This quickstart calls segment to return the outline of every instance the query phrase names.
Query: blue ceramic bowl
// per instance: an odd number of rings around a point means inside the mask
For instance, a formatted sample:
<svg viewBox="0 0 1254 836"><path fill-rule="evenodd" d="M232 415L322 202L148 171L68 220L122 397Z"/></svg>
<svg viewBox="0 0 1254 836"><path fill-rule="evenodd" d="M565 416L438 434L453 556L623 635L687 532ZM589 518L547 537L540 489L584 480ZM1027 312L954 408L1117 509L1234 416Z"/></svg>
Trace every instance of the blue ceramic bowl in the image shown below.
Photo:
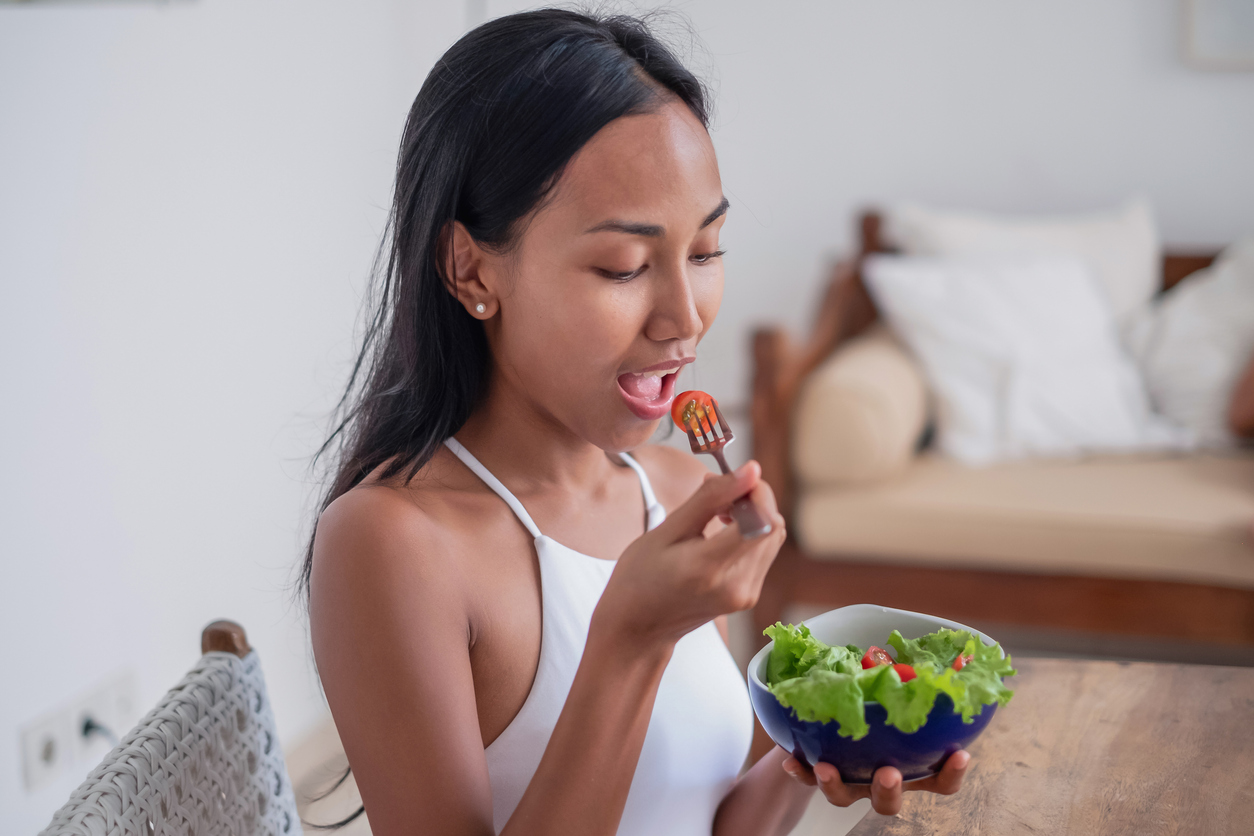
<svg viewBox="0 0 1254 836"><path fill-rule="evenodd" d="M783 707L764 684L767 658L773 646L773 641L756 654L750 663L747 676L752 704L760 723L775 742L808 766L821 761L836 765L845 783L870 783L874 770L887 765L898 767L906 781L925 777L937 771L949 755L969 745L988 726L997 705L986 705L972 724L964 724L948 696L940 693L926 723L914 733L906 733L885 724L886 712L877 702L865 702L869 733L858 742L837 735L838 723L809 722L798 719L792 709ZM891 631L897 629L907 638L916 638L941 628L968 630L990 646L995 641L976 630L943 618L867 604L842 607L804 621L815 637L830 645L884 646Z"/></svg>

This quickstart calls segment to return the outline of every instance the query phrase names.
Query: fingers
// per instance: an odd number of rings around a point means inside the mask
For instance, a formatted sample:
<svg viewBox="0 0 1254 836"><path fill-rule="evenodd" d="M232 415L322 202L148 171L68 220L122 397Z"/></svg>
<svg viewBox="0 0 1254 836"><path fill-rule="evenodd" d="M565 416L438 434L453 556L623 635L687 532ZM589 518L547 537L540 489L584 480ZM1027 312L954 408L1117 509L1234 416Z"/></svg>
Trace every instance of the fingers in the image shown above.
<svg viewBox="0 0 1254 836"><path fill-rule="evenodd" d="M779 512L773 490L765 480L759 480L750 494L751 500L759 511L771 525L772 531L778 531L782 532L785 528L785 520Z"/></svg>
<svg viewBox="0 0 1254 836"><path fill-rule="evenodd" d="M742 538L738 524L734 524L724 527L694 547L714 586L721 591L720 613L745 610L755 606L767 574L785 540L786 532L781 519L774 519L770 533L748 540Z"/></svg>
<svg viewBox="0 0 1254 836"><path fill-rule="evenodd" d="M948 795L954 794L960 790L970 763L970 754L964 750L960 750L947 758L940 771L935 774L924 779L910 782L903 787L909 791L928 791Z"/></svg>
<svg viewBox="0 0 1254 836"><path fill-rule="evenodd" d="M869 797L871 790L869 786L856 784L848 785L843 782L837 769L833 765L823 762L815 765L813 772L820 790L831 804L841 807L847 807L859 799Z"/></svg>
<svg viewBox="0 0 1254 836"><path fill-rule="evenodd" d="M874 774L870 788L870 793L873 809L882 815L896 815L900 810L902 805L903 783L900 771L893 767L880 767Z"/></svg>
<svg viewBox="0 0 1254 836"><path fill-rule="evenodd" d="M771 525L772 529L783 526L783 518L778 513L773 491L766 482L761 480L746 495L762 515ZM716 517L726 526L736 525L736 520L731 511L732 506L728 505L718 510ZM707 479L717 478L716 474L708 474Z"/></svg>
<svg viewBox="0 0 1254 836"><path fill-rule="evenodd" d="M701 535L706 525L713 517L739 497L752 491L760 482L761 468L756 461L750 460L730 474L709 477L687 501L668 516L657 530L665 532L672 542L676 542Z"/></svg>
<svg viewBox="0 0 1254 836"><path fill-rule="evenodd" d="M729 525L696 547L696 551L714 587L721 590L725 597L719 606L728 608L720 612L732 612L748 609L755 606L765 578L784 541L785 531L780 527L763 536L749 540L742 539L737 525Z"/></svg>
<svg viewBox="0 0 1254 836"><path fill-rule="evenodd" d="M781 765L784 771L791 777L798 782L808 786L815 786L817 782L813 772L807 767L803 765L793 756L790 756L783 761Z"/></svg>
<svg viewBox="0 0 1254 836"><path fill-rule="evenodd" d="M773 490L769 483L763 480L758 480L751 493L751 498L758 507L771 518L773 523L775 517L779 517L782 523L782 518L778 513L777 505Z"/></svg>
<svg viewBox="0 0 1254 836"><path fill-rule="evenodd" d="M970 762L970 755L964 749L950 756L939 772L926 778L904 783L900 771L894 767L886 766L875 771L871 785L844 784L836 767L821 761L809 770L794 757L787 758L782 765L785 771L796 780L808 785L817 785L829 802L836 806L845 807L862 798L870 797L873 810L883 815L897 815L901 810L904 791L928 791L949 795L959 792Z"/></svg>
<svg viewBox="0 0 1254 836"><path fill-rule="evenodd" d="M730 525L734 523L734 521L730 514L730 506L720 509L716 516L719 521L725 525ZM711 473L707 473L704 478L706 482L710 479L717 478L718 474Z"/></svg>

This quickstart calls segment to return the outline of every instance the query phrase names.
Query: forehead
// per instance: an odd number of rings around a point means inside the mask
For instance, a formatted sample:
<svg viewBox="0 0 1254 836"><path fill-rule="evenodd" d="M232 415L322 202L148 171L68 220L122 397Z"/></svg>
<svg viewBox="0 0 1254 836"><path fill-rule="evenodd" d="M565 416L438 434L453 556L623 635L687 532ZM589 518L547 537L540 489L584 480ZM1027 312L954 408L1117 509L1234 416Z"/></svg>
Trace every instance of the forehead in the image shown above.
<svg viewBox="0 0 1254 836"><path fill-rule="evenodd" d="M683 103L672 99L654 112L622 117L610 123L593 137L569 162L544 214L552 216L548 220L579 232L600 221L611 219L664 224L669 234L673 226L693 232L722 199L722 188L714 149L707 131Z"/></svg>

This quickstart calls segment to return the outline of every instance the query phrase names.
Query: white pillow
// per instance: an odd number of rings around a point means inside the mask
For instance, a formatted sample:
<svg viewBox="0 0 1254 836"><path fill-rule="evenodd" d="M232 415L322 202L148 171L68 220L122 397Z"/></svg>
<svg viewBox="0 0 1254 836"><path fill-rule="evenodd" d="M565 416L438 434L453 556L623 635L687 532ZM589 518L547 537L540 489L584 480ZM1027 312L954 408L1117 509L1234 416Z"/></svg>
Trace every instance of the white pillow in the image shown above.
<svg viewBox="0 0 1254 836"><path fill-rule="evenodd" d="M1089 265L1098 280L1116 319L1122 321L1145 306L1161 286L1161 249L1149 202L1138 198L1116 211L1070 216L1027 218L929 210L914 204L903 204L887 213L886 237L905 254L938 256L999 255L1061 255L1078 257Z"/></svg>
<svg viewBox="0 0 1254 836"><path fill-rule="evenodd" d="M1227 426L1226 415L1233 389L1254 351L1254 234L1229 247L1210 268L1193 273L1132 321L1127 340L1141 368L1152 401L1157 411L1172 421L1193 431L1203 445L1225 445L1235 442Z"/></svg>
<svg viewBox="0 0 1254 836"><path fill-rule="evenodd" d="M1188 436L1152 414L1138 371L1122 348L1108 308L1086 265L1075 258L935 258L879 255L865 260L864 278L880 312L918 357L937 399L937 441L942 451L972 465L1025 457L1185 446Z"/></svg>

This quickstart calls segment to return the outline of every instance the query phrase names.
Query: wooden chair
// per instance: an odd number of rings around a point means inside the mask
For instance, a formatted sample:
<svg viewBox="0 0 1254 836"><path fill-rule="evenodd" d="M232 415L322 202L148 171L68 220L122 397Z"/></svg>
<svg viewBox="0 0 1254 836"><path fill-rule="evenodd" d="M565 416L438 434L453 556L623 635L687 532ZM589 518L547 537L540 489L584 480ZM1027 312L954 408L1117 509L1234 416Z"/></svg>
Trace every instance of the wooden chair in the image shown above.
<svg viewBox="0 0 1254 836"><path fill-rule="evenodd" d="M754 615L758 631L781 618L787 605L801 603L830 607L869 601L895 607L931 612L961 621L983 621L1110 633L1254 644L1254 590L1180 582L914 566L907 571L855 554L825 555L822 561L805 552L790 534L767 578ZM856 258L836 265L824 293L813 332L806 341L796 345L781 328L762 328L753 335L753 384L751 410L754 455L762 465L764 478L774 487L782 514L792 523L797 491L790 456L793 407L803 379L847 340L866 330L879 316L861 277L861 262L868 254L889 251L881 236L881 217L870 211L860 218L861 246ZM1169 289L1187 275L1212 263L1215 254L1166 254L1163 264L1163 290Z"/></svg>
<svg viewBox="0 0 1254 836"><path fill-rule="evenodd" d="M203 629L200 661L86 778L39 836L262 836L300 836L302 828L278 739L257 653L249 648L243 627L230 621L215 621Z"/></svg>

